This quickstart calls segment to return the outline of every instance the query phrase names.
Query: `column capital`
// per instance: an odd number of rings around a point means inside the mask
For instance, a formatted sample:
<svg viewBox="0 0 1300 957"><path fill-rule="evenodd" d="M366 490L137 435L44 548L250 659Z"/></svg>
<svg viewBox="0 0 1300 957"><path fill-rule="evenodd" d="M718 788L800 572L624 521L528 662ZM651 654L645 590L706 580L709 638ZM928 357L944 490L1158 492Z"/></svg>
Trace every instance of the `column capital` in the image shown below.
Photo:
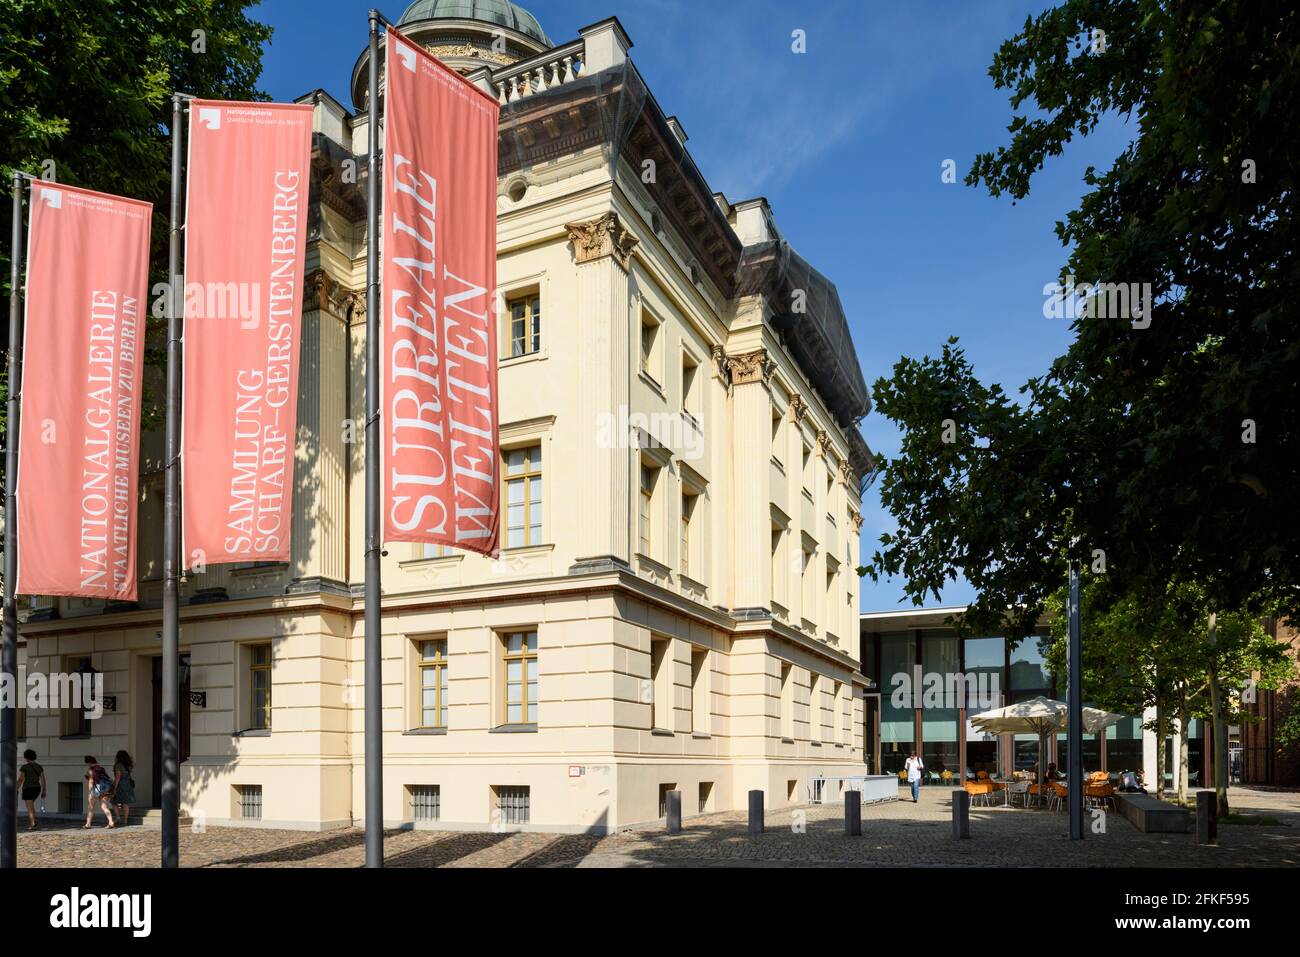
<svg viewBox="0 0 1300 957"><path fill-rule="evenodd" d="M817 433L817 442L820 453L824 457L830 457L832 453L832 441L828 432L824 429L819 429Z"/></svg>
<svg viewBox="0 0 1300 957"><path fill-rule="evenodd" d="M625 270L629 268L631 251L639 242L623 224L615 212L610 211L594 219L564 224L574 248L575 263L581 264L612 256Z"/></svg>
<svg viewBox="0 0 1300 957"><path fill-rule="evenodd" d="M808 412L808 405L800 393L792 393L790 399L790 409L793 421L797 423L803 420L806 416Z"/></svg>
<svg viewBox="0 0 1300 957"><path fill-rule="evenodd" d="M332 277L323 269L316 269L307 276L304 285L303 312L316 310L325 311L337 317L347 317L349 302L354 293Z"/></svg>
<svg viewBox="0 0 1300 957"><path fill-rule="evenodd" d="M777 365L764 348L760 348L752 352L725 357L727 369L732 383L736 385L759 382L769 386Z"/></svg>

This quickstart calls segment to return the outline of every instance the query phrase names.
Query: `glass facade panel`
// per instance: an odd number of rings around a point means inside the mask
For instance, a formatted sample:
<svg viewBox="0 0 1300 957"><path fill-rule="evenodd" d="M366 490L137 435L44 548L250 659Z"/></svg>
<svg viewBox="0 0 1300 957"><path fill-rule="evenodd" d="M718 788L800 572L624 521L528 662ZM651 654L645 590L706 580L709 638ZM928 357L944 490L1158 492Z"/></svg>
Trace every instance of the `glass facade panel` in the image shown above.
<svg viewBox="0 0 1300 957"><path fill-rule="evenodd" d="M958 730L957 721L965 687L957 685L960 676L959 643L955 635L945 634L924 634L922 638L922 661L925 686L922 699L922 754L927 780L934 784L942 781L941 774L946 770L956 773L958 762Z"/></svg>
<svg viewBox="0 0 1300 957"><path fill-rule="evenodd" d="M1035 636L1029 636L1021 641L1010 653L1010 687L1012 691L1034 690L1048 697L1052 694L1052 678L1047 669L1044 657L1039 646L1040 639Z"/></svg>
<svg viewBox="0 0 1300 957"><path fill-rule="evenodd" d="M916 657L915 638L909 633L893 633L881 635L881 675L879 681L881 688L881 773L888 774L901 771L915 743L915 713L909 696L905 696L902 708L896 704L894 690L900 687L907 690L913 674Z"/></svg>

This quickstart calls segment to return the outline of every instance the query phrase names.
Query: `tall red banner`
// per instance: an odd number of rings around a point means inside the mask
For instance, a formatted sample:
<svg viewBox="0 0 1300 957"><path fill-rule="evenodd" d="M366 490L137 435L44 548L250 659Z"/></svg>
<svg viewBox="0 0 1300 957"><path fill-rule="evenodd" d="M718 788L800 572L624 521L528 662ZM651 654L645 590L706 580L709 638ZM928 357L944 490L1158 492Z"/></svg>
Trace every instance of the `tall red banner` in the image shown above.
<svg viewBox="0 0 1300 957"><path fill-rule="evenodd" d="M294 472L297 393L312 129L312 106L196 100L190 103L184 291L185 309L182 432L183 566L247 561L289 561Z"/></svg>
<svg viewBox="0 0 1300 957"><path fill-rule="evenodd" d="M384 536L387 541L434 543L495 556L498 552L500 495L495 301L498 102L416 45L389 29L386 43L381 322L381 394Z"/></svg>
<svg viewBox="0 0 1300 957"><path fill-rule="evenodd" d="M117 600L135 600L140 407L152 204L35 180L31 186L18 477L18 593L75 596Z"/></svg>

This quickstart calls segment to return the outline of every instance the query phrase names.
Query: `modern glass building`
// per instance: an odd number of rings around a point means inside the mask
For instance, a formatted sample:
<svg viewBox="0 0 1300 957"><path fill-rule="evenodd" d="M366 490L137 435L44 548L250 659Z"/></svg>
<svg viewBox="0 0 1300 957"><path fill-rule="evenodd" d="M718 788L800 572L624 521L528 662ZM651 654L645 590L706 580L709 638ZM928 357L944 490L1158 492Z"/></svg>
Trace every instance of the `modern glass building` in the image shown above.
<svg viewBox="0 0 1300 957"><path fill-rule="evenodd" d="M912 750L920 752L930 781L961 780L959 769L994 774L1031 769L1039 764L1040 741L1037 735L993 736L979 732L970 723L979 713L1040 696L1065 700L1065 677L1050 673L1039 640L1047 635L1046 622L1039 633L1013 645L999 634L960 638L944 620L964 610L958 607L862 614L860 635L862 671L871 681L865 708L865 757L869 773L898 773ZM1131 715L1114 727L1083 737L1083 770L1144 771L1149 762L1154 773L1155 735L1142 729L1143 717ZM1207 723L1194 719L1189 726L1189 780L1193 785L1206 783ZM1047 740L1047 759L1064 772L1068 768L1066 735ZM1172 737L1164 742L1167 780L1174 780L1177 740Z"/></svg>

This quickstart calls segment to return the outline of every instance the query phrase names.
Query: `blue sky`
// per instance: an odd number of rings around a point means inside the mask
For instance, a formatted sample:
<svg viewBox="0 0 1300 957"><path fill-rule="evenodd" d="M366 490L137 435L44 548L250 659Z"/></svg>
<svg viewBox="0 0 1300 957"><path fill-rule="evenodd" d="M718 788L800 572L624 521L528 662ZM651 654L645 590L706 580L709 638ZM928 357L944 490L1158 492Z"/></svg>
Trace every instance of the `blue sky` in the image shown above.
<svg viewBox="0 0 1300 957"><path fill-rule="evenodd" d="M576 38L578 28L616 14L634 42L632 57L665 111L678 116L690 137L689 150L710 184L733 200L766 195L789 242L837 284L868 384L889 371L900 356L935 354L949 335L959 335L980 377L1014 390L1064 350L1069 340L1068 321L1043 318L1043 286L1055 280L1066 257L1052 229L1083 193L1086 166L1108 167L1133 132L1118 121L1072 147L1039 174L1030 197L1014 206L961 183L975 153L1006 143L1010 109L1006 92L995 90L986 72L999 43L1015 34L1029 15L1052 5L1044 0L918 0L901 4L879 0L523 0L555 43ZM354 0L265 0L254 14L277 29L264 58L263 89L281 101L322 86L347 105L349 73L365 42L367 3ZM863 555L868 558L892 523L873 488L864 504ZM863 581L862 610L893 609L903 599L900 583ZM870 447L889 455L898 448L898 432L875 412L861 426ZM972 593L961 581L943 592L943 604L963 603ZM943 160L957 161L957 185L941 182ZM791 34L806 31L807 53L792 53ZM381 12L396 20L405 6L396 0Z"/></svg>

